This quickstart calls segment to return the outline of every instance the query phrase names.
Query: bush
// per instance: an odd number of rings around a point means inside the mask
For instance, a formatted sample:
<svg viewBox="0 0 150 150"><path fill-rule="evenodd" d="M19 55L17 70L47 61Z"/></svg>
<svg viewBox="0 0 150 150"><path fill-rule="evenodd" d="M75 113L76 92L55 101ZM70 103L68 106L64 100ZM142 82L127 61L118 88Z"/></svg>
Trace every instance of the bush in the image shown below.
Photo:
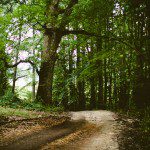
<svg viewBox="0 0 150 150"><path fill-rule="evenodd" d="M33 102L25 101L22 103L22 107L28 110L36 110L40 111L44 110L44 106L39 102Z"/></svg>
<svg viewBox="0 0 150 150"><path fill-rule="evenodd" d="M0 98L0 106L2 106L7 107L5 106L12 108L22 108L28 110L46 111L53 112L61 112L65 109L63 107L59 106L58 107L54 106L46 106L44 105L40 102L32 102L28 100L22 100L18 98L17 94L13 94L10 90L8 90L5 95Z"/></svg>
<svg viewBox="0 0 150 150"><path fill-rule="evenodd" d="M20 106L21 102L21 101L16 94L14 94L9 90L8 90L5 95L0 98L0 105L3 106L8 106L13 108L17 108L19 104Z"/></svg>
<svg viewBox="0 0 150 150"><path fill-rule="evenodd" d="M46 106L44 105L40 102L33 102L25 101L22 103L22 107L28 110L34 110L43 111L56 112L60 112L64 110L64 108L59 106L60 107L52 106Z"/></svg>

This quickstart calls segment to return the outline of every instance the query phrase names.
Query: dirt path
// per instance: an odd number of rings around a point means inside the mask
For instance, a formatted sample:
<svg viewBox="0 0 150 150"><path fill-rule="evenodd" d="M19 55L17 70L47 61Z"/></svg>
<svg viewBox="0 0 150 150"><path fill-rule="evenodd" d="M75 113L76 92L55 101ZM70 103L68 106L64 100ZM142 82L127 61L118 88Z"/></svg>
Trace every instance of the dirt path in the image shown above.
<svg viewBox="0 0 150 150"><path fill-rule="evenodd" d="M25 136L21 137L16 140L1 147L0 148L0 149L7 150L36 150L40 149L44 150L48 149L69 150L71 149L76 150L118 150L119 148L117 140L117 134L119 134L119 131L117 127L118 125L116 121L115 122L116 115L109 111L100 110L102 111L87 111L73 112L67 113L67 117L69 115L71 119L71 121L66 121L61 124L58 125L53 127L48 127L44 128L38 132L32 132L32 133Z"/></svg>
<svg viewBox="0 0 150 150"><path fill-rule="evenodd" d="M2 146L0 146L0 149L5 150L34 150L41 149L44 145L48 143L64 137L74 132L80 127L81 127L86 123L83 121L66 121L58 125L52 127L48 127L44 128L41 130L37 132L33 132L25 136L23 136L19 138L18 139L11 142L7 142L9 143ZM17 134L16 135L17 137Z"/></svg>
<svg viewBox="0 0 150 150"><path fill-rule="evenodd" d="M101 110L102 111L90 111L72 112L71 115L73 120L84 119L96 125L99 129L96 134L91 137L90 138L90 139L87 138L84 143L82 147L79 149L86 150L117 150L119 149L119 145L117 141L117 135L119 134L119 130L117 126L118 126L117 122L115 120L116 116L113 112Z"/></svg>
<svg viewBox="0 0 150 150"><path fill-rule="evenodd" d="M119 133L118 123L116 120L117 117L113 112L101 110L102 111L86 111L74 112L70 112L69 115L70 116L72 121L77 121L81 120L87 122L92 126L87 126L87 130L86 130L80 134L79 135L74 133L73 135L69 135L66 137L60 139L48 144L47 146L43 148L43 150L47 150L52 148L52 146L54 150L71 150L69 149L76 150L119 150L119 145L117 139L117 137ZM78 138L79 139L75 140L77 136ZM73 137L73 140L69 140L72 139Z"/></svg>

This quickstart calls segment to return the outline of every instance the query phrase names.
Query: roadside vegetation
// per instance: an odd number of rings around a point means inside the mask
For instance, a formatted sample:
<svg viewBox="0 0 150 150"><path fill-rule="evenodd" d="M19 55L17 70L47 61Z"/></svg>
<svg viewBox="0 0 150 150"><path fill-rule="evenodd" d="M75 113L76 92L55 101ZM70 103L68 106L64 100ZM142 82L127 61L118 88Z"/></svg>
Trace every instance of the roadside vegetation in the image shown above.
<svg viewBox="0 0 150 150"><path fill-rule="evenodd" d="M150 126L150 110L148 107L147 109L139 111L135 110L130 111L126 112L119 112L119 119L118 121L124 126L122 131L121 134L120 139L119 137L120 150L134 150L132 149L139 150L149 150L150 146Z"/></svg>

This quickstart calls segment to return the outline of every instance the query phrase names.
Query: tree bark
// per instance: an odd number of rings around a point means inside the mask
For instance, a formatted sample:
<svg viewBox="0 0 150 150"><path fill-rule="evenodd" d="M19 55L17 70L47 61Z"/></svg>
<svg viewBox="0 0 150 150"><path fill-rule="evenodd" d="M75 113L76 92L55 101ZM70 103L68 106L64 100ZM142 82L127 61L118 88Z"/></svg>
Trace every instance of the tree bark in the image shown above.
<svg viewBox="0 0 150 150"><path fill-rule="evenodd" d="M0 62L2 65L0 67L0 97L5 95L5 92L7 88L7 80L6 71L6 67L2 64L4 63L0 61Z"/></svg>
<svg viewBox="0 0 150 150"><path fill-rule="evenodd" d="M84 110L85 108L86 103L85 105L86 102L85 100L84 85L85 85L84 80L80 81L77 81L77 85L78 99L78 109L80 110ZM82 66L82 65L81 58L82 60L81 55L81 51L79 46L77 44L77 69L81 68Z"/></svg>
<svg viewBox="0 0 150 150"><path fill-rule="evenodd" d="M46 9L45 14L47 18L51 17L51 20L43 25L41 25L45 32L44 35L44 49L43 51L41 60L42 60L40 69L39 74L39 82L36 99L40 100L43 103L47 105L52 104L52 89L53 81L54 67L57 57L57 50L62 37L63 36L62 31L65 30L66 27L69 23L68 18L71 14L73 9L73 6L78 3L78 0L71 0L68 4L68 6L64 9L62 13L60 12L59 11L59 7L60 1L58 0L54 0L50 1L46 1ZM57 19L59 19L59 15L63 13L62 17L63 16L59 23L58 24Z"/></svg>
<svg viewBox="0 0 150 150"><path fill-rule="evenodd" d="M113 108L112 95L112 72L110 70L109 77L109 84L108 88L109 98L109 108L112 109ZM109 63L111 64L111 60Z"/></svg>
<svg viewBox="0 0 150 150"><path fill-rule="evenodd" d="M104 63L104 105L106 108L107 101L107 97L108 97L107 93L108 89L107 84L108 80L107 69L106 70L107 66L107 60L105 58Z"/></svg>
<svg viewBox="0 0 150 150"><path fill-rule="evenodd" d="M101 109L105 109L104 106L103 90L103 70L102 72L103 68L103 64L101 60L97 60L96 64L97 62L97 69L99 67L100 68L98 74L98 108ZM97 38L97 43L96 44L97 48L97 52L101 52L102 50L102 42L103 42L101 38ZM99 32L101 35L101 30L99 29L100 30Z"/></svg>
<svg viewBox="0 0 150 150"><path fill-rule="evenodd" d="M51 33L53 34L47 34L45 31L44 38L44 49L42 53L41 60L42 60L40 69L39 74L39 83L36 98L37 100L42 102L43 104L48 105L52 104L52 89L53 81L54 67L57 57L57 52L56 52L58 48L61 38L60 34L56 32Z"/></svg>
<svg viewBox="0 0 150 150"><path fill-rule="evenodd" d="M75 84L76 83L72 80L74 79L72 79L69 84L69 99L71 102L69 106L70 108L70 110L76 110L77 108L77 90ZM69 53L69 65L68 63L69 67L69 74L70 78L73 72L73 68L74 70L73 65L74 67L73 56L73 50L70 50Z"/></svg>
<svg viewBox="0 0 150 150"><path fill-rule="evenodd" d="M20 27L19 32L19 37L18 46L15 52L15 65L18 61L19 49L21 41L21 37L22 27ZM16 84L17 72L17 67L19 66L15 66L14 69L13 79L12 92L14 95L15 91Z"/></svg>
<svg viewBox="0 0 150 150"><path fill-rule="evenodd" d="M36 71L35 66L32 66L32 101L36 100L35 99L36 94L35 91L36 82L35 81L35 75ZM35 31L33 28L33 43L35 40ZM35 55L35 51L34 46L32 51L33 57Z"/></svg>
<svg viewBox="0 0 150 150"><path fill-rule="evenodd" d="M96 108L96 91L94 78L91 78L90 81L90 108L91 110L95 108Z"/></svg>
<svg viewBox="0 0 150 150"><path fill-rule="evenodd" d="M36 100L35 99L36 94L35 85L36 87L35 75L36 71L34 66L33 65L32 72L32 101ZM34 56L35 52L33 49L33 54Z"/></svg>

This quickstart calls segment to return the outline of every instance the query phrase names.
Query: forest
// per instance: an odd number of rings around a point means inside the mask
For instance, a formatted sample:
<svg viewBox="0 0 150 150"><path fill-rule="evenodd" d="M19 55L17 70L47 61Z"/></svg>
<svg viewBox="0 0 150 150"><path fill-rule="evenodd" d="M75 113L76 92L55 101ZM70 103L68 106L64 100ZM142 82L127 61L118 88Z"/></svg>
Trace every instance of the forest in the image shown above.
<svg viewBox="0 0 150 150"><path fill-rule="evenodd" d="M61 105L66 109L76 110L93 109L116 109L118 108L128 110L134 107L139 108L145 108L149 105L150 96L149 92L150 88L150 53L149 49L150 43L149 39L150 29L150 12L148 0L143 1L139 0L126 1L122 0L110 1L96 0L92 1L80 0L67 1L51 0L39 0L19 1L16 0L12 1L1 1L0 30L0 34L1 38L0 43L0 95L1 97L8 93L8 91L14 95L22 92L26 86L30 86L30 89L26 90L31 101L36 101L46 105ZM16 84L22 77L27 84L22 90L20 89L22 80L17 88ZM22 63L25 63L20 67L18 66ZM31 64L25 66L26 63Z"/></svg>
<svg viewBox="0 0 150 150"><path fill-rule="evenodd" d="M32 110L56 110L66 111L101 110L109 110L117 112L123 112L127 114L131 112L132 115L137 115L140 119L144 119L143 123L145 131L149 130L150 102L150 5L149 0L1 0L0 3L0 106L14 108L14 109L21 108Z"/></svg>

